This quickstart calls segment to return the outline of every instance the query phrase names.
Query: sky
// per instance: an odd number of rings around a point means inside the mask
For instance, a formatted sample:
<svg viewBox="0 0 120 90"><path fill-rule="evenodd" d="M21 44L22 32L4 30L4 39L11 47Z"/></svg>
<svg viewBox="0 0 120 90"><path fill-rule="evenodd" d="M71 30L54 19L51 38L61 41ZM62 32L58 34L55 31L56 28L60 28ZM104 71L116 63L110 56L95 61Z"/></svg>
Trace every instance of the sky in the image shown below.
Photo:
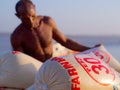
<svg viewBox="0 0 120 90"><path fill-rule="evenodd" d="M60 31L64 34L69 35L116 35L120 35L120 0L32 0L36 7L36 11L38 15L44 15L52 17ZM15 4L16 4L18 0L1 0L0 5L0 33L5 32L7 32L12 33L13 31L21 22L15 15Z"/></svg>

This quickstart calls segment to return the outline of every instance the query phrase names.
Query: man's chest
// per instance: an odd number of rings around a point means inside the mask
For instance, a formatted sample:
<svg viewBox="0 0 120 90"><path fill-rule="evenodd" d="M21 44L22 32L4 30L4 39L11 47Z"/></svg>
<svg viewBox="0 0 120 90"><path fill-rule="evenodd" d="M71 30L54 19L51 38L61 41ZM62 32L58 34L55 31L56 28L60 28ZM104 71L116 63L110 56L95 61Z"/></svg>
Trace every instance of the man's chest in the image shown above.
<svg viewBox="0 0 120 90"><path fill-rule="evenodd" d="M32 44L38 46L39 44L42 48L43 47L50 45L48 44L51 43L52 39L52 32L48 31L50 30L41 31L37 30L39 31L36 30L36 31L27 32L25 36L24 34L24 43L28 44L26 45Z"/></svg>

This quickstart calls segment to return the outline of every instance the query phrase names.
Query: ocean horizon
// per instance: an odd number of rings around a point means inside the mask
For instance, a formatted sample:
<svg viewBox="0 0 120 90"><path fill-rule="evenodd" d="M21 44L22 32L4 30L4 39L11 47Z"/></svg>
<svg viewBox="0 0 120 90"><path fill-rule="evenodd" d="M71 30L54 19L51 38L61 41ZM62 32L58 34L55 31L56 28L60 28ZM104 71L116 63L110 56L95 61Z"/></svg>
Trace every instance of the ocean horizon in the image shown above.
<svg viewBox="0 0 120 90"><path fill-rule="evenodd" d="M90 43L88 44L94 43L92 44L97 43L101 43L109 45L110 44L120 44L120 36L116 35L117 36L113 35L115 36L111 35L65 35L68 37L78 42L85 43ZM3 32L5 33L0 33L0 37L3 38L1 37L8 38L9 38L11 33L7 33Z"/></svg>

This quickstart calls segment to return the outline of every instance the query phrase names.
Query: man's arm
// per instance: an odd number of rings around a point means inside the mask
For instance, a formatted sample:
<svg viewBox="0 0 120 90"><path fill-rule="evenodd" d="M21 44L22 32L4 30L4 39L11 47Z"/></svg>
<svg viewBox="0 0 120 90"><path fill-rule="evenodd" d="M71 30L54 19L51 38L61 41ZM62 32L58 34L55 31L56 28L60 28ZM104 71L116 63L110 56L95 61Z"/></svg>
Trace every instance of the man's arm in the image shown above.
<svg viewBox="0 0 120 90"><path fill-rule="evenodd" d="M54 21L53 21L50 17L49 22L52 27L53 32L52 30L53 34L53 39L57 41L59 43L67 48L71 49L72 50L79 51L83 51L91 48L86 46L85 46L78 43L68 38L59 31Z"/></svg>

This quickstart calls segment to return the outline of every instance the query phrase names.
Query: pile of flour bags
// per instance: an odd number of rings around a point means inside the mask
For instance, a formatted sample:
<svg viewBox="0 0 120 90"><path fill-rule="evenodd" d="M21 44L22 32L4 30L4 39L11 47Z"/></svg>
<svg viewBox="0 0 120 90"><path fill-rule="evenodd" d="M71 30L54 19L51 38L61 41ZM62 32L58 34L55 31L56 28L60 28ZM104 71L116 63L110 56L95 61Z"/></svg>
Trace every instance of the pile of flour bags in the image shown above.
<svg viewBox="0 0 120 90"><path fill-rule="evenodd" d="M120 90L120 63L107 51L103 45L83 52L60 56L55 56L43 63L21 52L17 51L12 51L0 56L0 90Z"/></svg>

